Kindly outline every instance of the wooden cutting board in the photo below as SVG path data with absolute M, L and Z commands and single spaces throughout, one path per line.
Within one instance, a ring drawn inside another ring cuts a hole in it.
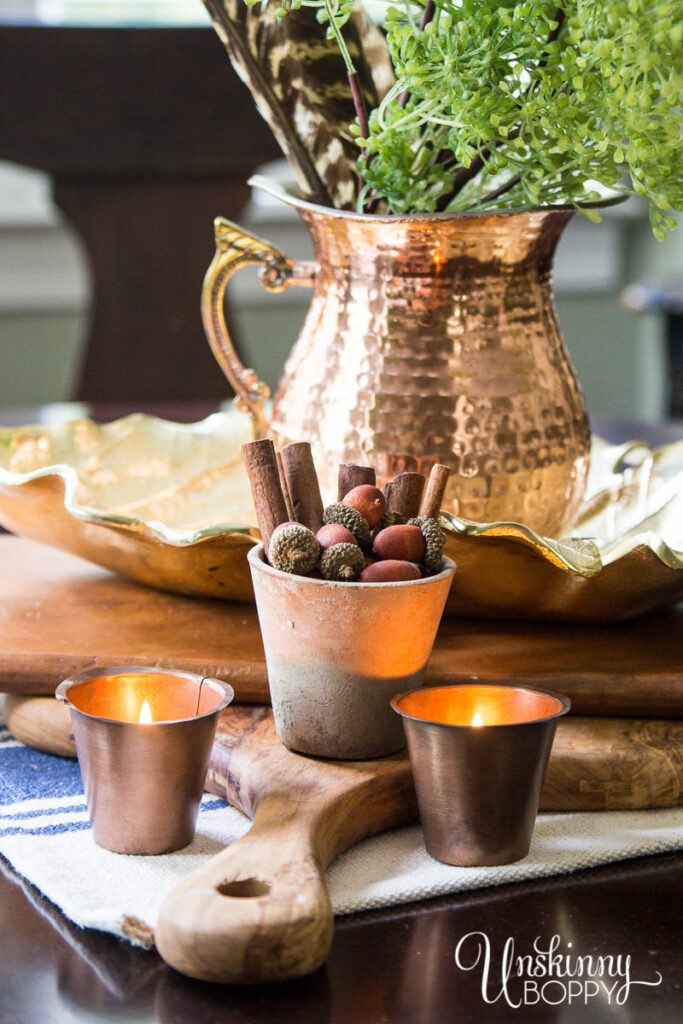
M 239 701 L 269 701 L 267 677 L 256 613 L 254 607 L 178 596 L 137 585 L 68 554 L 22 539 L 0 536 L 0 692 L 50 694 L 67 675 L 94 664 L 151 664 L 213 675 L 232 683 Z M 607 626 L 580 626 L 473 620 L 443 620 L 427 670 L 427 681 L 515 681 L 555 689 L 570 697 L 575 714 L 683 717 L 683 605 L 627 623 Z
M 276 739 L 271 710 L 261 706 L 232 706 L 221 715 L 206 786 L 254 819 L 249 833 L 184 880 L 165 900 L 154 937 L 161 956 L 183 973 L 208 981 L 253 983 L 283 979 L 312 971 L 324 961 L 332 938 L 332 915 L 324 881 L 325 868 L 343 851 L 368 836 L 416 820 L 417 811 L 408 759 L 405 753 L 366 762 L 325 761 L 289 752 Z M 659 800 L 667 787 L 680 803 L 683 742 L 683 723 L 630 722 L 617 725 L 608 720 L 575 718 L 560 721 L 540 805 L 545 808 L 620 806 L 625 794 L 624 783 L 634 775 L 641 799 Z M 677 769 L 672 769 L 670 749 L 646 763 L 639 760 L 643 750 L 655 748 L 662 738 L 658 727 L 664 725 L 677 752 Z M 631 784 L 630 799 L 637 793 Z
M 3 535 L 0 539 L 0 692 L 52 694 L 60 681 L 74 672 L 92 665 L 141 664 L 172 667 L 219 677 L 231 683 L 241 700 L 262 701 L 269 699 L 263 649 L 254 607 L 180 596 L 138 585 L 74 556 L 30 541 Z

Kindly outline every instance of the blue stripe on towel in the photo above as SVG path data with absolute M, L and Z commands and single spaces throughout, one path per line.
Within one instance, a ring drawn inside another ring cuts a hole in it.
M 24 820 L 58 814 L 66 814 L 83 813 L 87 811 L 87 806 L 85 803 L 81 804 L 68 804 L 61 806 L 56 802 L 48 807 L 40 809 L 23 811 L 11 813 L 0 813 L 0 828 L 6 822 L 14 820 Z
M 87 812 L 87 804 L 68 804 L 61 806 L 57 803 L 41 809 L 9 813 L 0 812 L 0 828 L 4 827 L 4 823 L 18 820 L 25 821 L 36 818 L 60 814 L 77 814 Z M 199 807 L 201 811 L 211 810 L 226 806 L 226 801 L 219 798 L 211 800 L 204 799 Z
M 0 765 L 0 807 L 10 805 L 23 800 L 38 798 L 46 799 L 83 794 L 83 786 L 79 767 L 77 761 L 42 753 L 23 746 L 3 749 Z
M 200 813 L 203 811 L 211 810 L 227 806 L 227 802 L 220 798 L 215 798 L 217 799 L 203 801 L 200 806 Z
M 90 821 L 85 821 L 61 823 L 47 826 L 29 828 L 18 826 L 14 826 L 7 828 L 0 828 L 0 838 L 13 835 L 54 835 L 69 832 L 73 832 L 90 829 Z

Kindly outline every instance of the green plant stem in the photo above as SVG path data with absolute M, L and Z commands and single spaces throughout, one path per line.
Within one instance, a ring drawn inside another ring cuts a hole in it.
M 330 0 L 324 0 L 324 4 L 328 17 L 330 28 L 334 35 L 345 65 L 355 110 L 358 118 L 362 138 L 367 138 L 368 132 L 368 126 L 367 113 L 357 73 L 341 30 L 335 20 Z M 361 154 L 364 148 L 361 146 Z

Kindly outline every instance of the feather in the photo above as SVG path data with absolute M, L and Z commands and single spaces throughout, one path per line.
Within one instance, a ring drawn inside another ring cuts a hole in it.
M 215 28 L 228 52 L 234 68 L 253 94 L 258 110 L 269 125 L 296 174 L 301 193 L 318 203 L 343 209 L 354 208 L 358 190 L 357 145 L 349 129 L 356 116 L 344 63 L 334 40 L 326 39 L 325 27 L 319 24 L 313 8 L 303 7 L 278 20 L 275 16 L 277 2 L 249 8 L 242 0 L 204 0 Z M 392 64 L 382 33 L 370 21 L 360 5 L 356 4 L 343 33 L 357 72 L 367 109 L 375 108 L 393 82 Z

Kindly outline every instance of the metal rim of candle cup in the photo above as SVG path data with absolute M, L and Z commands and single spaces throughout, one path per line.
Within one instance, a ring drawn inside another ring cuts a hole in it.
M 571 700 L 566 696 L 553 691 L 524 685 L 471 681 L 414 688 L 395 695 L 390 702 L 392 709 L 404 719 L 448 729 L 503 729 L 525 725 L 539 724 L 557 719 L 568 713 L 571 708 Z M 525 692 L 554 699 L 560 704 L 559 709 L 552 714 L 533 718 L 524 718 L 513 722 L 485 723 L 480 726 L 474 726 L 470 723 L 450 723 L 409 713 L 400 707 L 400 702 L 406 698 L 416 695 L 422 696 L 437 690 L 453 690 L 473 687 Z
M 247 551 L 247 560 L 257 566 L 259 570 L 280 578 L 284 577 L 315 586 L 326 588 L 363 589 L 372 588 L 376 589 L 381 588 L 388 589 L 416 587 L 427 585 L 446 576 L 453 575 L 457 568 L 456 563 L 445 555 L 443 559 L 443 567 L 439 572 L 413 580 L 366 582 L 356 581 L 336 581 L 305 576 L 285 572 L 276 568 L 266 561 L 264 545 L 260 543 Z
M 523 859 L 529 851 L 542 786 L 558 719 L 570 710 L 570 700 L 563 695 L 533 687 L 493 683 L 463 682 L 408 690 L 394 696 L 390 702 L 392 709 L 401 717 L 407 740 L 425 846 L 430 855 L 441 862 L 458 866 L 492 866 L 510 863 Z M 468 688 L 516 691 L 557 701 L 555 713 L 510 722 L 482 724 L 444 722 L 404 711 L 400 703 L 410 696 L 429 698 L 430 692 L 463 690 Z
M 154 719 L 150 722 L 144 723 L 146 728 L 167 725 L 180 724 L 219 713 L 232 703 L 235 695 L 233 687 L 228 683 L 214 677 L 204 676 L 183 670 L 177 670 L 163 667 L 127 665 L 93 667 L 74 673 L 59 684 L 55 691 L 56 698 L 63 701 L 66 706 L 87 718 L 114 725 L 135 725 L 139 723 L 126 720 L 101 716 L 82 710 L 69 699 L 69 693 L 71 689 L 81 684 L 100 677 L 112 678 L 117 676 L 136 675 L 164 675 L 174 678 L 180 678 L 199 683 L 198 704 L 201 697 L 201 689 L 205 683 L 213 687 L 218 686 L 223 695 L 218 704 L 206 711 L 177 719 Z

